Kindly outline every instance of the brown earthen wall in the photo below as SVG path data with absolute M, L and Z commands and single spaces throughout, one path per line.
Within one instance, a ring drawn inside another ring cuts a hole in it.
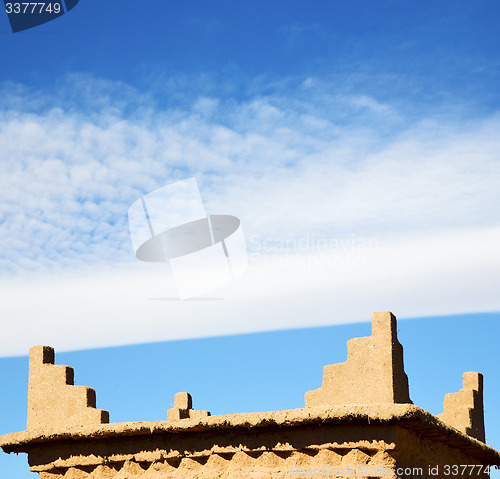
M 449 479 L 453 478 L 460 479 L 481 479 L 489 476 L 483 473 L 484 469 L 479 467 L 467 468 L 459 467 L 452 470 L 453 466 L 471 465 L 486 466 L 487 464 L 469 454 L 460 448 L 454 447 L 445 441 L 433 440 L 410 429 L 398 427 L 396 441 L 396 446 L 392 454 L 395 461 L 397 473 L 407 469 L 412 474 L 400 474 L 396 476 L 407 479 L 410 477 L 426 479 Z M 419 469 L 423 470 L 421 475 Z
M 81 441 L 70 441 L 41 445 L 30 450 L 30 464 L 33 470 L 41 471 L 41 479 L 73 479 L 136 478 L 151 479 L 190 478 L 195 479 L 210 478 L 247 479 L 304 477 L 307 468 L 324 476 L 326 472 L 333 474 L 336 470 L 353 471 L 360 467 L 391 471 L 395 462 L 391 455 L 395 446 L 396 428 L 381 424 L 361 425 L 318 425 L 303 427 L 226 431 L 195 434 L 146 436 L 142 438 L 133 437 L 128 440 L 124 437 L 87 442 Z M 361 472 L 356 477 L 372 477 Z
M 107 411 L 96 409 L 94 390 L 73 384 L 73 371 L 69 366 L 55 365 L 54 350 L 46 346 L 34 346 L 30 352 L 30 362 L 27 430 L 1 436 L 0 445 L 5 452 L 27 452 L 31 470 L 40 474 L 41 479 L 223 479 L 259 479 L 320 477 L 416 479 L 464 479 L 489 477 L 478 468 L 490 464 L 500 465 L 500 454 L 484 444 L 484 431 L 482 374 L 474 372 L 464 373 L 462 390 L 446 395 L 443 413 L 436 417 L 412 404 L 403 362 L 403 350 L 397 339 L 396 317 L 387 311 L 373 314 L 371 336 L 348 341 L 347 362 L 325 366 L 321 388 L 305 393 L 306 408 L 273 412 L 210 416 L 209 411 L 192 409 L 192 397 L 186 391 L 175 394 L 174 407 L 167 411 L 167 420 L 147 423 L 108 423 Z
M 383 478 L 424 479 L 454 477 L 460 479 L 471 478 L 471 469 L 459 469 L 458 474 L 446 474 L 446 466 L 483 464 L 479 459 L 443 441 L 430 439 L 412 429 L 382 423 L 362 424 L 336 424 L 302 427 L 249 430 L 244 429 L 183 434 L 164 434 L 129 438 L 125 436 L 88 441 L 63 441 L 31 447 L 29 458 L 32 470 L 40 472 L 41 479 L 167 479 L 190 478 L 195 479 L 216 478 L 239 479 L 330 477 Z M 489 477 L 475 468 L 473 476 L 480 479 Z

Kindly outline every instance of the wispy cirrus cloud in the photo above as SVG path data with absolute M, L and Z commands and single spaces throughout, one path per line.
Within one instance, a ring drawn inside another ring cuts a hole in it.
M 498 223 L 499 141 L 494 134 L 500 123 L 498 116 L 460 123 L 442 118 L 422 118 L 397 126 L 400 114 L 395 107 L 366 96 L 335 96 L 335 90 L 324 94 L 325 105 L 319 101 L 320 94 L 311 85 L 313 102 L 282 95 L 258 96 L 245 101 L 225 100 L 200 95 L 186 108 L 159 109 L 145 95 L 134 97 L 134 88 L 87 77 L 72 77 L 72 85 L 86 84 L 82 99 L 93 98 L 92 108 L 75 98 L 48 109 L 52 96 L 33 91 L 24 102 L 24 111 L 16 111 L 16 92 L 27 93 L 18 85 L 0 113 L 0 156 L 2 163 L 2 226 L 4 270 L 23 270 L 68 261 L 100 262 L 125 260 L 130 255 L 126 219 L 127 208 L 140 194 L 189 175 L 198 177 L 210 208 L 219 210 L 229 203 L 253 231 L 275 236 L 281 232 L 292 238 L 305 232 L 374 234 L 485 225 Z M 390 124 L 395 128 L 390 135 L 378 134 Z

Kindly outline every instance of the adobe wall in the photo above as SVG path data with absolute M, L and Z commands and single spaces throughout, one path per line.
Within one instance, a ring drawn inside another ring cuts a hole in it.
M 30 453 L 31 470 L 46 469 L 39 474 L 42 479 L 68 479 L 141 478 L 145 479 L 188 478 L 198 479 L 207 478 L 252 479 L 318 476 L 372 478 L 406 478 L 410 477 L 435 478 L 431 473 L 437 466 L 440 473 L 437 477 L 445 477 L 445 465 L 480 464 L 480 460 L 443 441 L 437 441 L 423 436 L 416 431 L 393 424 L 363 422 L 359 424 L 342 424 L 312 425 L 285 430 L 275 427 L 257 431 L 241 430 L 182 435 L 175 438 L 159 435 L 155 436 L 109 439 L 79 443 L 64 441 L 54 444 L 49 448 L 41 446 Z M 452 477 L 471 478 L 470 469 L 463 474 L 459 472 Z M 484 474 L 473 474 L 479 478 L 489 477 Z
M 387 472 L 393 469 L 394 461 L 390 455 L 394 447 L 395 430 L 381 425 L 371 426 L 367 424 L 350 426 L 334 424 L 321 427 L 310 425 L 295 427 L 284 430 L 280 427 L 265 428 L 257 431 L 240 429 L 187 434 L 177 437 L 159 435 L 137 438 L 97 441 L 85 444 L 61 443 L 48 450 L 42 446 L 36 453 L 31 452 L 32 469 L 51 467 L 48 473 L 40 473 L 42 479 L 55 479 L 71 477 L 77 479 L 113 477 L 144 478 L 205 478 L 220 477 L 238 479 L 282 478 L 306 468 L 330 468 L 342 470 L 355 469 L 360 465 L 374 469 L 384 468 Z M 85 457 L 78 460 L 79 467 L 67 468 L 82 452 Z M 53 469 L 54 465 L 60 465 L 60 470 Z
M 432 479 L 441 478 L 487 478 L 490 474 L 484 473 L 484 469 L 479 469 L 478 465 L 486 466 L 497 463 L 493 460 L 482 461 L 468 452 L 466 447 L 459 445 L 449 438 L 444 437 L 440 440 L 436 437 L 430 437 L 420 434 L 418 427 L 409 429 L 398 427 L 395 448 L 391 455 L 395 459 L 396 468 L 404 473 L 397 476 L 408 479 L 409 476 L 416 478 Z M 404 474 L 405 471 L 411 471 L 411 474 Z M 453 466 L 460 466 L 454 470 Z M 461 467 L 469 465 L 474 467 Z
M 396 318 L 389 311 L 373 314 L 371 336 L 349 340 L 347 362 L 325 366 L 321 388 L 305 393 L 305 408 L 270 412 L 211 416 L 209 411 L 193 409 L 192 397 L 186 391 L 175 394 L 174 407 L 167 411 L 164 421 L 110 424 L 107 411 L 96 409 L 95 393 L 91 388 L 73 385 L 73 369 L 55 363 L 54 349 L 46 346 L 34 346 L 30 352 L 30 359 L 27 430 L 0 436 L 0 445 L 5 452 L 27 452 L 30 469 L 44 479 L 163 479 L 186 478 L 268 479 L 290 477 L 423 478 L 455 478 L 488 477 L 478 466 L 500 465 L 500 453 L 484 444 L 483 379 L 481 373 L 464 372 L 462 390 L 445 395 L 443 414 L 435 416 L 412 404 L 403 362 L 403 349 L 397 338 Z M 477 465 L 474 469 L 463 468 L 467 465 Z

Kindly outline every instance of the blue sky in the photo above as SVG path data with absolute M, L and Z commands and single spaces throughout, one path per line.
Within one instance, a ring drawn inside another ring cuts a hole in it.
M 485 372 L 486 402 L 499 396 L 498 360 L 493 354 L 499 316 L 500 160 L 500 34 L 497 27 L 500 8 L 497 1 L 281 1 L 147 2 L 82 0 L 70 13 L 32 30 L 11 34 L 6 14 L 0 13 L 0 241 L 0 312 L 4 321 L 0 338 L 0 376 L 12 393 L 4 394 L 0 433 L 24 429 L 27 351 L 32 344 L 50 344 L 60 352 L 58 360 L 76 367 L 78 383 L 96 387 L 100 407 L 110 409 L 112 420 L 160 419 L 182 382 L 182 375 L 124 404 L 106 382 L 105 365 L 116 365 L 116 389 L 148 365 L 173 359 L 169 351 L 192 351 L 187 367 L 200 382 L 188 384 L 196 404 L 215 413 L 300 407 L 303 392 L 319 385 L 321 365 L 344 360 L 345 339 L 370 333 L 367 323 L 374 310 L 391 310 L 398 316 L 404 345 L 413 401 L 437 414 L 444 394 L 459 388 L 463 369 Z M 202 301 L 171 302 L 167 271 L 160 265 L 142 264 L 134 259 L 127 224 L 127 208 L 139 197 L 171 182 L 195 176 L 208 212 L 238 215 L 246 236 L 250 262 L 246 276 Z M 263 362 L 256 377 L 252 358 L 241 356 L 241 375 L 254 379 L 234 384 L 235 396 L 226 401 L 194 371 L 210 360 L 211 370 L 263 342 L 270 370 L 269 378 Z M 287 363 L 302 370 L 292 392 L 281 383 L 266 403 L 257 391 L 272 388 L 276 377 L 288 379 Z M 27 477 L 25 459 L 0 456 L 1 477 Z M 486 413 L 488 441 L 499 448 L 498 419 L 491 407 Z M 313 343 L 332 340 L 336 349 L 313 358 L 301 338 Z M 123 359 L 137 355 L 146 362 L 129 363 Z

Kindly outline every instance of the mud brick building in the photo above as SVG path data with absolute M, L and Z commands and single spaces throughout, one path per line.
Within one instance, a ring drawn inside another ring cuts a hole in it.
M 87 387 L 73 385 L 73 371 L 69 366 L 55 365 L 54 350 L 46 346 L 35 346 L 30 351 L 30 361 L 27 430 L 0 436 L 0 445 L 5 452 L 27 452 L 30 468 L 44 479 L 154 479 L 187 478 L 267 479 L 297 477 L 392 478 L 483 478 L 489 475 L 488 466 L 500 466 L 500 453 L 485 444 L 481 373 L 464 372 L 462 390 L 445 395 L 443 414 L 435 416 L 412 404 L 403 363 L 403 349 L 397 339 L 396 318 L 389 312 L 377 312 L 372 317 L 372 336 L 352 339 L 347 343 L 347 362 L 325 366 L 321 388 L 305 393 L 305 408 L 279 411 L 211 416 L 209 412 L 193 409 L 190 395 L 184 391 L 175 395 L 174 408 L 168 410 L 164 421 L 109 424 L 108 412 L 95 408 L 95 392 Z

